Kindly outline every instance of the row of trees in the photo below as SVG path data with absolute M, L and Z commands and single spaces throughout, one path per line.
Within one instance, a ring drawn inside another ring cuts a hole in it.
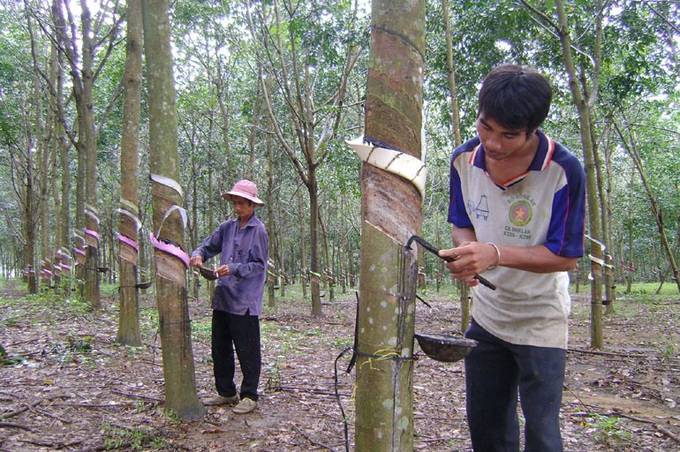
M 285 1 L 174 2 L 171 13 L 178 115 L 179 179 L 188 216 L 185 248 L 191 249 L 230 212 L 219 194 L 240 177 L 253 178 L 265 191 L 267 210 L 262 212 L 272 234 L 272 257 L 278 273 L 309 277 L 313 314 L 321 314 L 320 281 L 325 273 L 344 283 L 358 273 L 360 199 L 357 181 L 360 164 L 344 141 L 362 133 L 368 62 L 369 13 L 362 2 Z M 453 146 L 472 134 L 478 82 L 491 67 L 505 60 L 537 65 L 550 75 L 558 91 L 546 130 L 583 157 L 589 176 L 591 261 L 584 259 L 580 274 L 586 282 L 592 261 L 597 279 L 601 262 L 611 270 L 604 273 L 606 291 L 622 280 L 677 278 L 677 254 L 680 223 L 677 138 L 678 2 L 560 1 L 553 7 L 535 2 L 427 2 L 424 99 L 424 134 L 429 175 L 424 204 L 424 234 L 441 247 L 449 243 L 446 221 L 448 158 Z M 99 272 L 105 267 L 114 281 L 120 272 L 118 232 L 139 243 L 141 270 L 153 270 L 147 232 L 135 238 L 137 226 L 151 232 L 151 200 L 148 87 L 141 83 L 141 64 L 126 70 L 126 41 L 130 46 L 130 16 L 121 2 L 23 1 L 0 1 L 0 14 L 5 27 L 0 54 L 2 173 L 4 184 L 1 259 L 6 276 L 31 268 L 47 277 L 63 266 L 81 262 L 84 295 L 97 307 Z M 142 87 L 131 103 L 141 105 L 139 135 L 125 153 L 126 120 L 123 98 L 135 82 Z M 138 204 L 127 221 L 117 212 L 131 208 L 120 199 Z M 426 260 L 426 271 L 433 276 L 438 262 Z

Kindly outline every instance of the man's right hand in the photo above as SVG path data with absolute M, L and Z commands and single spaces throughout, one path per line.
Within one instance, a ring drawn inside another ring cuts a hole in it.
M 191 257 L 189 263 L 190 266 L 198 267 L 202 265 L 203 264 L 202 257 L 200 256 L 193 256 L 195 257 Z

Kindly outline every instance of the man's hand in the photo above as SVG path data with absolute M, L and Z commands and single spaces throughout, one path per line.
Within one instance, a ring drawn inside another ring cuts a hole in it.
M 215 274 L 219 277 L 230 275 L 231 273 L 229 266 L 227 264 L 223 264 L 215 270 Z
M 453 259 L 445 265 L 453 277 L 465 282 L 468 286 L 473 287 L 479 284 L 479 280 L 474 277 L 496 263 L 496 253 L 495 249 L 492 245 L 473 241 L 460 243 L 462 244 L 456 248 L 441 250 L 439 253 L 440 257 Z
M 190 258 L 189 265 L 194 267 L 198 267 L 202 266 L 203 263 L 202 258 L 201 256 L 195 256 Z

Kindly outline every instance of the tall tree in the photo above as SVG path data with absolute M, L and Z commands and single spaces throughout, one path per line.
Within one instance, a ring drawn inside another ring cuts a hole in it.
M 355 44 L 351 31 L 341 30 L 325 20 L 319 23 L 317 19 L 336 14 L 347 14 L 347 3 L 314 2 L 309 8 L 303 8 L 300 3 L 289 0 L 273 0 L 271 9 L 272 23 L 268 24 L 264 3 L 255 20 L 251 15 L 252 3 L 248 0 L 249 24 L 253 36 L 260 41 L 263 47 L 259 53 L 266 78 L 272 78 L 277 88 L 276 92 L 270 92 L 271 87 L 266 82 L 261 84 L 271 125 L 279 143 L 292 162 L 298 176 L 307 190 L 309 202 L 310 280 L 312 300 L 312 315 L 322 316 L 320 289 L 321 272 L 319 241 L 319 190 L 318 169 L 326 160 L 332 147 L 329 142 L 334 139 L 343 113 L 348 79 L 361 53 L 361 47 Z M 320 73 L 324 73 L 325 79 L 320 84 Z M 276 99 L 283 100 L 283 107 L 277 104 Z M 351 28 L 354 21 L 350 20 L 347 26 Z M 340 42 L 346 46 L 338 48 Z M 291 123 L 294 130 L 288 130 Z
M 119 228 L 119 243 L 120 305 L 119 324 L 117 342 L 128 345 L 141 345 L 141 337 L 139 320 L 137 259 L 138 253 L 137 234 L 139 226 L 138 161 L 139 130 L 141 102 L 143 28 L 141 0 L 128 0 L 127 18 L 126 63 L 123 82 L 125 89 L 122 136 L 121 141 L 121 184 Z
M 197 420 L 207 412 L 197 396 L 186 283 L 186 271 L 188 267 L 188 257 L 184 250 L 184 241 L 185 213 L 182 207 L 183 192 L 178 182 L 179 174 L 176 96 L 174 81 L 170 26 L 168 12 L 169 6 L 167 0 L 142 0 L 143 18 L 144 50 L 146 57 L 149 100 L 150 167 L 152 184 L 153 230 L 151 238 L 155 248 L 157 307 L 158 305 L 164 371 L 166 406 L 183 420 Z
M 448 81 L 450 93 L 451 107 L 451 140 L 454 148 L 462 144 L 460 125 L 460 113 L 458 103 L 458 96 L 453 59 L 453 55 L 451 25 L 449 15 L 449 4 L 448 0 L 442 0 L 442 12 L 444 24 L 444 29 L 446 41 L 446 68 L 448 75 Z M 470 319 L 470 312 L 469 289 L 462 281 L 457 282 L 460 292 L 461 318 L 460 326 L 460 330 L 464 332 L 468 327 Z
M 54 202 L 54 240 L 55 262 L 61 273 L 60 287 L 68 294 L 71 290 L 71 281 L 72 259 L 69 247 L 70 241 L 70 189 L 71 185 L 69 151 L 71 144 L 67 137 L 62 113 L 63 109 L 63 72 L 62 55 L 57 46 L 52 41 L 50 53 L 50 60 L 49 91 L 49 113 L 51 128 L 52 166 L 54 173 L 52 191 Z
M 597 99 L 601 60 L 602 24 L 603 2 L 598 0 L 593 11 L 594 23 L 592 29 L 592 54 L 587 54 L 581 49 L 576 54 L 571 35 L 572 30 L 564 0 L 556 0 L 554 3 L 556 22 L 546 13 L 540 10 L 526 0 L 520 0 L 524 5 L 550 28 L 560 41 L 563 61 L 574 106 L 577 110 L 581 145 L 584 156 L 584 165 L 586 173 L 586 186 L 588 210 L 591 258 L 590 267 L 592 277 L 591 286 L 591 347 L 600 348 L 604 345 L 603 337 L 602 312 L 602 270 L 604 262 L 604 241 L 602 235 L 602 200 L 599 174 L 600 170 L 600 157 L 597 152 L 593 111 Z
M 35 158 L 35 176 L 34 181 L 31 185 L 34 191 L 35 206 L 39 235 L 35 237 L 40 245 L 40 271 L 41 277 L 48 285 L 52 284 L 55 274 L 55 270 L 51 258 L 51 238 L 49 224 L 49 212 L 48 191 L 50 187 L 52 172 L 48 166 L 52 163 L 51 152 L 54 148 L 50 145 L 53 139 L 49 131 L 54 124 L 53 110 L 44 108 L 43 86 L 41 82 L 40 51 L 38 42 L 33 29 L 33 21 L 29 14 L 27 20 L 28 28 L 31 38 L 31 51 L 33 59 L 32 95 L 33 120 L 29 142 L 33 152 L 29 152 L 29 159 Z M 57 53 L 52 51 L 50 69 L 53 68 Z M 50 70 L 50 74 L 54 73 Z
M 36 252 L 39 248 L 40 202 L 40 180 L 39 159 L 42 134 L 42 114 L 40 90 L 38 75 L 40 71 L 36 38 L 33 29 L 33 18 L 27 14 L 27 26 L 31 47 L 31 53 L 33 62 L 30 78 L 30 87 L 26 86 L 26 107 L 20 112 L 20 116 L 23 120 L 23 139 L 7 143 L 10 153 L 10 162 L 12 169 L 13 187 L 21 206 L 22 222 L 22 232 L 19 236 L 22 240 L 25 261 L 22 265 L 26 271 L 29 293 L 37 293 L 39 282 L 37 278 L 39 268 L 36 264 Z
M 602 317 L 602 271 L 604 260 L 604 255 L 601 217 L 602 219 L 601 188 L 598 175 L 599 157 L 595 144 L 592 111 L 597 98 L 601 58 L 602 20 L 602 0 L 596 2 L 594 31 L 595 37 L 594 53 L 584 63 L 591 69 L 576 66 L 568 18 L 563 0 L 556 0 L 555 4 L 558 21 L 555 28 L 561 41 L 565 68 L 568 76 L 569 86 L 578 115 L 580 128 L 581 142 L 584 154 L 588 203 L 589 222 L 591 241 L 591 273 L 593 278 L 591 282 L 591 347 L 602 348 L 604 344 Z M 582 75 L 586 73 L 590 75 L 587 79 Z
M 114 2 L 111 10 L 101 9 L 98 17 L 93 20 L 88 3 L 84 0 L 80 2 L 80 23 L 77 22 L 72 12 L 69 0 L 53 0 L 52 9 L 52 18 L 57 40 L 69 66 L 74 97 L 77 111 L 78 137 L 75 144 L 78 154 L 78 163 L 76 223 L 84 232 L 85 253 L 84 298 L 95 307 L 101 307 L 99 268 L 99 225 L 97 189 L 97 133 L 95 118 L 94 86 L 102 67 L 108 59 L 116 43 L 121 17 L 118 10 L 118 3 Z
M 403 177 L 407 168 L 418 168 L 422 145 L 421 139 L 423 98 L 425 37 L 425 1 L 397 2 L 390 0 L 372 0 L 371 41 L 366 99 L 366 122 L 364 142 L 381 147 L 374 150 L 376 162 L 366 158 L 361 175 L 362 201 L 362 217 L 360 295 L 358 308 L 356 416 L 356 450 L 361 451 L 407 451 L 413 449 L 413 401 L 412 384 L 415 313 L 415 289 L 418 267 L 417 259 L 404 253 L 404 245 L 411 236 L 419 233 L 421 227 L 424 181 L 420 192 L 417 185 Z

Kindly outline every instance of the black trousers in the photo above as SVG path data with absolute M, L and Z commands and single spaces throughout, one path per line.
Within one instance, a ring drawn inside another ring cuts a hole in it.
M 465 359 L 467 416 L 474 451 L 487 452 L 516 452 L 520 450 L 519 420 L 517 410 L 518 395 L 525 421 L 525 452 L 561 452 L 563 448 L 560 430 L 559 414 L 561 405 L 567 351 L 563 349 L 510 344 L 492 335 L 473 320 L 465 336 L 477 340 L 478 344 Z
M 240 399 L 247 398 L 258 401 L 258 387 L 261 370 L 261 347 L 259 317 L 248 315 L 235 315 L 213 309 L 212 324 L 212 356 L 214 364 L 214 374 L 217 392 L 222 396 L 229 397 L 236 395 L 235 374 L 235 354 L 238 359 L 243 377 L 240 390 Z

